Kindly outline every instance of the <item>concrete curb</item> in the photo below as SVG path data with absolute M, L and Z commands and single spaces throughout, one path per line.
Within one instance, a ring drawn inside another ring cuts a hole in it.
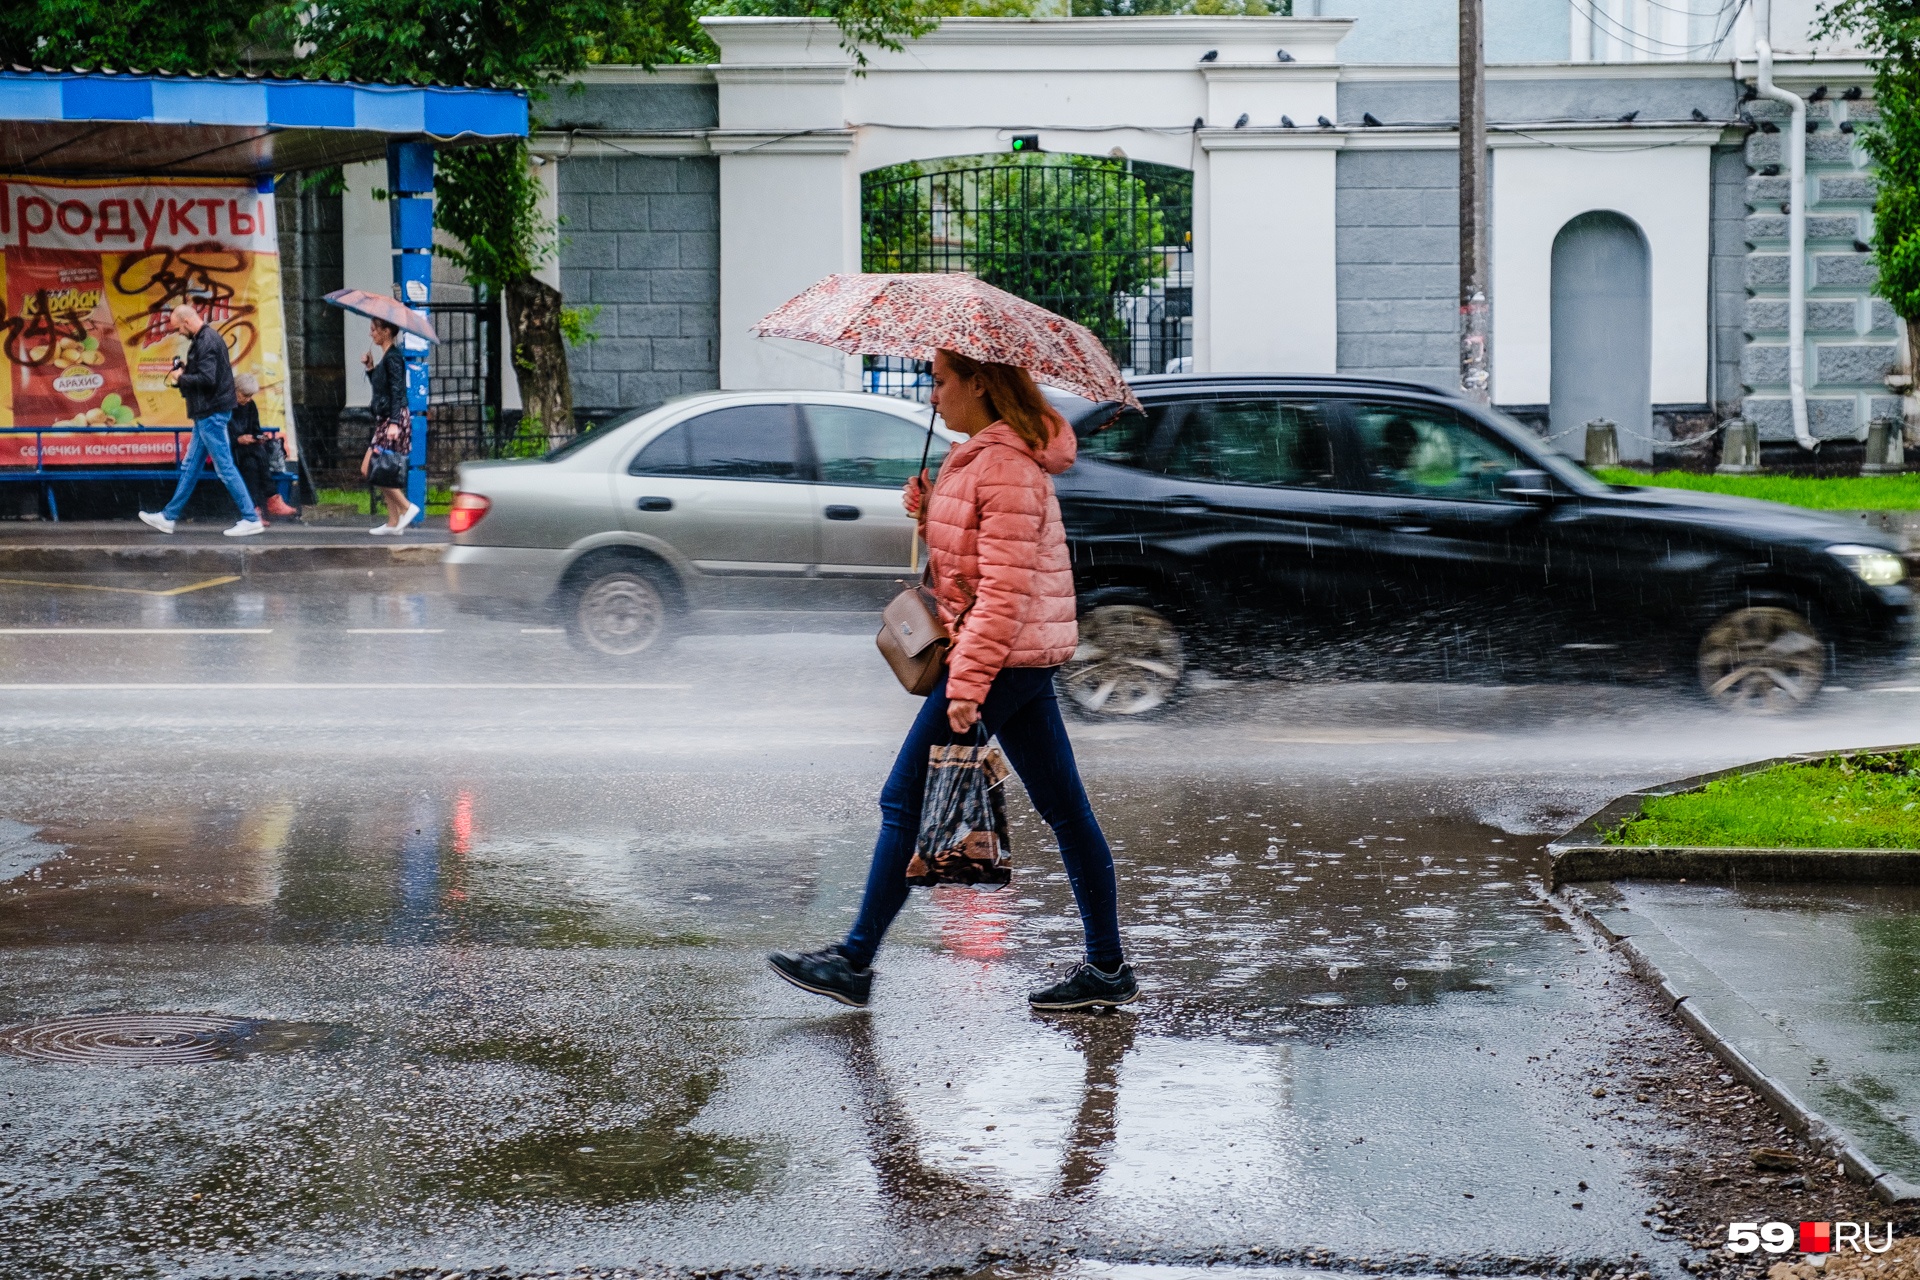
M 1620 796 L 1548 844 L 1550 891 L 1572 882 L 1622 879 L 1671 880 L 1841 882 L 1920 883 L 1920 849 L 1870 850 L 1844 849 L 1623 846 L 1604 843 L 1604 833 L 1641 814 L 1644 800 L 1695 791 L 1718 779 L 1760 772 L 1777 765 L 1920 749 L 1920 744 L 1911 743 L 1849 750 L 1806 752 L 1761 760 L 1646 788 Z
M 252 575 L 347 569 L 433 568 L 439 566 L 447 545 L 440 543 L 374 543 L 370 545 L 239 545 L 228 547 L 193 545 L 0 545 L 0 573 L 172 573 Z
M 1716 1029 L 1699 1010 L 1688 1003 L 1691 993 L 1682 991 L 1610 913 L 1598 904 L 1593 890 L 1571 884 L 1557 892 L 1560 899 L 1581 919 L 1593 927 L 1624 957 L 1635 974 L 1656 987 L 1672 1009 L 1732 1073 L 1760 1093 L 1793 1130 L 1804 1135 L 1816 1147 L 1840 1162 L 1850 1177 L 1869 1186 L 1875 1196 L 1886 1204 L 1920 1202 L 1920 1185 L 1882 1169 L 1860 1149 L 1856 1139 L 1805 1104 L 1785 1086 L 1765 1072 Z M 1626 907 L 1617 907 L 1612 912 L 1628 914 Z

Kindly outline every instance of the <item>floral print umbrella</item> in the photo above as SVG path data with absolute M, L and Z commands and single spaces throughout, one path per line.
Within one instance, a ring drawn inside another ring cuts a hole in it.
M 828 276 L 763 318 L 752 331 L 756 336 L 784 338 L 830 346 L 847 353 L 931 360 L 936 349 L 945 349 L 979 361 L 1009 364 L 1025 368 L 1039 381 L 1096 401 L 1113 401 L 1139 408 L 1139 402 L 1104 345 L 1085 327 L 960 272 L 916 274 L 837 274 Z
M 439 340 L 430 320 L 426 315 L 405 305 L 389 296 L 352 289 L 340 289 L 323 296 L 325 301 L 339 308 L 387 323 L 400 331 L 413 334 L 435 344 Z

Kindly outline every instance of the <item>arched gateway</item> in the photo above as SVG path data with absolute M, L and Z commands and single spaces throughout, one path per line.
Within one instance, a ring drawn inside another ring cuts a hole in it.
M 705 24 L 718 44 L 719 127 L 707 139 L 720 158 L 720 382 L 726 386 L 854 385 L 860 364 L 746 334 L 755 319 L 825 274 L 872 266 L 875 237 L 903 236 L 888 252 L 923 265 L 943 260 L 1038 287 L 1016 290 L 1075 309 L 1138 372 L 1162 372 L 1175 360 L 1215 369 L 1334 371 L 1337 345 L 1334 158 L 1345 130 L 1283 125 L 1339 117 L 1334 49 L 1350 21 L 1265 18 L 1134 18 L 1110 20 L 950 20 L 898 53 L 873 49 L 862 72 L 826 24 L 774 19 L 713 19 Z M 1001 213 L 1022 205 L 1042 216 L 1024 227 Z M 1076 231 L 1093 231 L 1078 248 L 1066 243 Z
M 1056 155 L 1024 151 L 893 165 L 861 175 L 862 270 L 870 272 L 965 272 L 1087 326 L 1104 342 L 1124 371 L 1160 374 L 1190 365 L 1192 354 L 1192 174 L 1185 170 L 1113 156 Z M 889 390 L 889 361 L 868 359 L 865 383 L 874 390 Z

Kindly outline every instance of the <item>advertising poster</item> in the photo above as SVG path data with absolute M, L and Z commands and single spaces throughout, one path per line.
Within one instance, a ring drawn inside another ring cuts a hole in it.
M 192 305 L 225 338 L 235 373 L 253 373 L 263 388 L 257 399 L 263 426 L 284 427 L 286 417 L 283 321 L 273 195 L 244 182 L 151 179 L 130 181 L 0 178 L 0 370 L 0 427 L 188 426 L 184 398 L 164 381 L 188 341 L 168 328 L 168 315 L 178 304 Z M 172 434 L 49 433 L 42 437 L 47 465 L 175 464 Z M 34 466 L 35 435 L 0 433 L 0 466 Z

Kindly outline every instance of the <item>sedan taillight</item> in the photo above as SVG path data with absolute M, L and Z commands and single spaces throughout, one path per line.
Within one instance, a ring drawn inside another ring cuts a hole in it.
M 473 528 L 484 516 L 490 508 L 490 500 L 482 495 L 460 491 L 453 496 L 449 512 L 449 531 L 453 534 L 460 534 Z

